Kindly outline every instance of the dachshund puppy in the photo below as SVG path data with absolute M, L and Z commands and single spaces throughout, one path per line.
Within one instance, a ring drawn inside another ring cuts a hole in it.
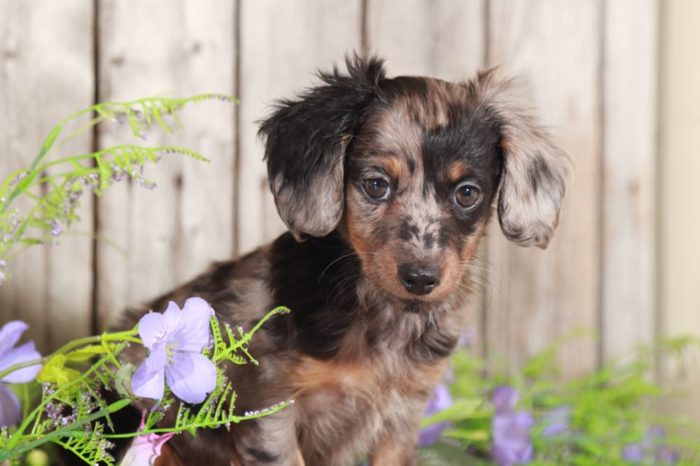
M 191 295 L 209 300 L 219 319 L 249 329 L 270 309 L 281 304 L 292 308 L 291 314 L 270 320 L 254 338 L 249 349 L 261 364 L 231 367 L 228 374 L 238 393 L 236 408 L 241 414 L 293 398 L 295 404 L 273 415 L 233 426 L 230 430 L 202 432 L 196 439 L 182 434 L 171 440 L 166 463 L 199 465 L 330 466 L 352 465 L 366 456 L 374 466 L 416 465 L 419 421 L 465 324 L 465 303 L 473 288 L 471 280 L 475 251 L 495 204 L 503 234 L 519 245 L 546 247 L 555 229 L 569 171 L 569 161 L 512 95 L 511 83 L 488 71 L 463 84 L 422 77 L 386 77 L 381 60 L 355 57 L 347 60 L 347 71 L 320 74 L 321 84 L 292 100 L 281 101 L 261 126 L 270 185 L 280 216 L 290 230 L 268 245 L 236 260 L 215 264 L 209 271 L 131 314 L 126 325 L 133 325 L 146 309 L 163 310 L 170 299 L 180 304 Z M 144 354 L 130 354 L 137 363 Z

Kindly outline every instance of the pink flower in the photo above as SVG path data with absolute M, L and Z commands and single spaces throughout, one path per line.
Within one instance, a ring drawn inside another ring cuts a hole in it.
M 130 447 L 127 451 L 124 458 L 119 466 L 153 466 L 156 459 L 160 456 L 163 445 L 175 435 L 175 433 L 169 433 L 162 435 L 152 434 L 142 435 L 135 437 Z M 143 411 L 139 431 L 143 430 L 145 425 L 145 419 L 146 411 Z
M 132 390 L 137 396 L 159 400 L 163 397 L 165 380 L 175 396 L 188 403 L 201 403 L 216 386 L 216 369 L 214 363 L 201 354 L 204 347 L 209 343 L 211 331 L 209 320 L 213 315 L 213 310 L 205 300 L 195 297 L 187 300 L 181 310 L 174 302 L 170 302 L 164 313 L 148 313 L 141 318 L 138 326 L 139 334 L 145 347 L 150 350 L 149 355 L 132 377 Z

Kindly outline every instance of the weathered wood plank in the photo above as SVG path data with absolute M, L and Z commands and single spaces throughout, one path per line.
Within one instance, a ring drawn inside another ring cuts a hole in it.
M 456 81 L 468 79 L 485 66 L 486 35 L 484 0 L 442 0 L 431 2 L 416 0 L 368 0 L 367 5 L 367 44 L 369 50 L 385 58 L 389 76 L 400 75 L 423 75 Z M 470 333 L 473 337 L 470 342 L 478 350 L 483 346 L 482 335 L 481 295 L 474 296 L 470 308 Z M 487 281 L 487 272 L 483 269 L 474 281 L 481 283 Z M 480 251 L 479 260 L 483 260 L 484 251 Z
M 357 0 L 340 2 L 305 0 L 291 2 L 284 0 L 247 0 L 241 2 L 240 39 L 240 104 L 239 144 L 240 150 L 239 171 L 237 251 L 245 252 L 275 237 L 285 229 L 278 215 L 269 191 L 266 170 L 262 161 L 263 147 L 257 136 L 257 121 L 266 116 L 276 99 L 293 97 L 299 91 L 318 82 L 313 73 L 319 68 L 328 70 L 335 63 L 341 63 L 345 54 L 359 48 L 361 44 L 361 2 Z
M 232 251 L 234 184 L 234 162 L 233 145 L 234 111 L 227 103 L 204 103 L 189 107 L 183 114 L 184 127 L 174 136 L 165 137 L 157 130 L 148 135 L 147 144 L 181 144 L 199 151 L 212 160 L 208 165 L 171 155 L 147 175 L 159 185 L 152 192 L 136 184 L 116 186 L 99 202 L 99 234 L 126 249 L 126 256 L 105 241 L 98 244 L 98 306 L 101 326 L 121 312 L 123 308 L 149 298 L 200 272 L 209 261 L 228 257 Z M 112 0 L 99 2 L 100 60 L 100 100 L 130 100 L 144 96 L 165 94 L 183 96 L 207 92 L 234 93 L 234 1 L 162 2 L 154 0 L 124 3 Z M 127 130 L 115 133 L 111 127 L 101 133 L 99 143 L 103 147 L 128 140 Z
M 92 3 L 79 0 L 55 2 L 12 0 L 3 3 L 0 27 L 0 105 L 2 109 L 0 128 L 1 171 L 3 176 L 12 170 L 29 165 L 52 126 L 65 116 L 91 104 L 93 93 L 93 76 Z M 91 328 L 92 248 L 90 232 L 92 228 L 92 204 L 90 196 L 84 196 L 78 212 L 83 221 L 72 225 L 72 231 L 80 234 L 64 234 L 53 247 L 34 247 L 19 255 L 8 268 L 9 280 L 0 287 L 0 324 L 11 319 L 22 319 L 30 324 L 29 335 L 42 350 L 56 347 L 66 340 L 87 334 Z M 89 152 L 91 145 L 90 133 L 80 136 L 63 146 L 60 153 L 67 155 Z
M 700 172 L 700 160 L 697 149 L 700 145 L 700 67 L 696 46 L 700 41 L 700 30 L 697 26 L 697 19 L 700 15 L 700 2 L 681 0 L 662 1 L 660 84 L 659 106 L 660 114 L 659 152 L 660 194 L 658 215 L 659 233 L 659 336 L 665 338 L 691 335 L 700 336 L 700 208 L 697 177 Z M 661 359 L 660 381 L 676 395 L 666 401 L 663 412 L 690 416 L 697 421 L 700 417 L 700 352 L 696 350 L 681 366 L 677 358 Z
M 369 50 L 387 59 L 387 67 L 390 75 L 425 75 L 450 80 L 461 80 L 472 76 L 476 70 L 485 65 L 485 33 L 484 14 L 485 6 L 483 0 L 441 0 L 429 2 L 418 0 L 367 0 L 367 41 Z
M 604 100 L 603 177 L 602 298 L 601 320 L 602 356 L 606 359 L 621 355 L 641 343 L 652 344 L 654 337 L 655 313 L 655 252 L 656 140 L 657 42 L 658 2 L 654 0 L 628 0 L 604 3 L 605 32 L 603 72 Z
M 489 239 L 489 260 L 493 267 L 495 280 L 486 316 L 487 337 L 494 356 L 506 356 L 516 365 L 564 335 L 581 328 L 596 330 L 599 299 L 600 168 L 601 160 L 600 77 L 601 3 L 522 0 L 494 0 L 490 5 L 488 61 L 490 65 L 498 65 L 521 76 L 531 92 L 542 121 L 552 127 L 562 146 L 573 158 L 575 165 L 575 182 L 571 187 L 557 234 L 546 251 L 523 249 L 508 243 L 495 227 Z M 576 373 L 593 368 L 597 361 L 597 345 L 590 337 L 565 345 L 561 353 L 566 373 Z

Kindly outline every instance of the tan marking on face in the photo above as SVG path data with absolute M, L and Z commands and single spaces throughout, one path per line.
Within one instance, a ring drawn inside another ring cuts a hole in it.
M 478 226 L 470 236 L 465 242 L 462 247 L 460 253 L 460 258 L 462 262 L 465 262 L 471 260 L 477 248 L 479 239 L 482 237 L 487 221 L 486 217 Z
M 398 180 L 402 179 L 403 175 L 404 167 L 397 157 L 393 156 L 388 156 L 390 157 L 383 158 L 383 167 L 393 180 Z
M 451 183 L 455 183 L 459 181 L 471 171 L 469 164 L 463 161 L 457 161 L 450 166 L 448 170 L 448 178 Z
M 347 188 L 344 222 L 348 239 L 359 256 L 363 274 L 376 286 L 395 299 L 436 303 L 447 298 L 460 283 L 465 270 L 465 263 L 471 255 L 472 243 L 474 248 L 482 230 L 475 231 L 472 239 L 464 240 L 470 245 L 460 249 L 437 247 L 436 243 L 426 248 L 423 237 L 429 233 L 438 236 L 438 225 L 444 215 L 450 215 L 430 194 L 426 197 L 423 188 L 424 171 L 422 153 L 422 133 L 427 129 L 443 126 L 449 124 L 450 106 L 466 96 L 468 91 L 460 86 L 437 80 L 429 80 L 427 94 L 407 94 L 394 99 L 388 107 L 370 116 L 364 127 L 370 130 L 365 134 L 359 133 L 356 149 L 361 153 L 365 152 L 369 156 L 362 162 L 367 166 L 381 166 L 393 179 L 400 179 L 398 197 L 384 206 L 368 208 L 362 194 L 352 187 Z M 401 282 L 398 272 L 399 265 L 408 262 L 423 263 L 441 268 L 441 283 L 427 295 L 416 295 L 409 292 Z M 408 217 L 419 228 L 419 235 L 407 241 L 396 238 L 373 238 L 378 225 L 398 224 L 402 217 Z M 456 161 L 443 175 L 454 184 L 470 172 L 471 166 L 465 161 Z M 409 163 L 416 168 L 409 173 Z

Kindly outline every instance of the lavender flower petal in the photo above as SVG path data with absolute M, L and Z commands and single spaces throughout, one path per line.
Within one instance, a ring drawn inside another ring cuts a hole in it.
M 520 412 L 516 413 L 498 414 L 493 418 L 492 429 L 493 446 L 492 449 L 492 457 L 499 466 L 510 466 L 529 462 L 532 458 L 533 451 L 530 436 L 530 429 L 534 424 L 534 420 L 531 414 L 527 412 Z
M 656 449 L 654 455 L 657 462 L 664 464 L 674 465 L 680 461 L 680 455 L 678 451 L 672 448 L 667 445 L 659 445 Z
M 0 383 L 0 427 L 12 426 L 18 423 L 21 418 L 19 401 L 17 397 L 10 388 Z
M 175 303 L 170 302 L 166 310 L 163 314 L 157 313 L 149 313 L 143 316 L 139 322 L 138 326 L 139 334 L 145 347 L 149 349 L 157 342 L 168 338 L 180 323 L 182 316 L 182 312 Z
M 41 355 L 36 351 L 34 342 L 30 341 L 18 347 L 11 349 L 0 356 L 0 371 L 4 370 L 13 365 L 40 359 Z M 39 363 L 31 366 L 20 369 L 10 373 L 3 377 L 0 381 L 8 383 L 26 383 L 32 381 L 36 376 L 42 367 Z
M 17 343 L 23 333 L 28 329 L 28 325 L 24 322 L 20 321 L 9 321 L 0 330 L 0 358 L 11 348 Z
M 164 369 L 167 363 L 166 350 L 162 345 L 157 345 L 151 352 L 151 353 L 135 372 L 132 378 L 131 385 L 134 394 L 140 397 L 149 398 L 157 400 L 161 400 L 164 393 Z
M 173 363 L 165 367 L 165 374 L 168 385 L 174 394 L 180 399 L 188 403 L 201 403 L 206 397 L 207 393 L 213 391 L 216 386 L 216 369 L 213 363 L 201 354 L 188 352 L 176 352 L 173 356 Z
M 644 460 L 645 456 L 645 451 L 641 444 L 636 443 L 634 444 L 630 444 L 624 447 L 622 453 L 622 457 L 626 460 L 632 462 L 640 462 Z
M 424 416 L 428 417 L 452 405 L 452 400 L 447 386 L 440 384 L 435 387 L 433 395 L 426 408 Z M 427 427 L 421 430 L 419 434 L 419 446 L 422 448 L 436 443 L 440 438 L 444 429 L 449 426 L 449 422 L 442 422 Z
M 562 434 L 569 429 L 571 416 L 571 408 L 568 406 L 560 406 L 551 410 L 544 416 L 543 421 L 545 425 L 542 435 L 545 438 L 554 437 Z
M 135 395 L 161 400 L 164 392 L 164 379 L 178 398 L 190 403 L 198 403 L 204 400 L 207 393 L 212 391 L 216 385 L 216 369 L 213 363 L 201 354 L 203 347 L 209 343 L 211 333 L 209 320 L 213 313 L 210 305 L 201 298 L 191 298 L 186 301 L 183 311 L 171 301 L 163 314 L 149 314 L 144 316 L 139 323 L 139 332 L 145 345 L 150 349 L 150 354 L 132 377 L 132 389 Z
M 420 448 L 423 448 L 434 444 L 440 439 L 445 428 L 446 428 L 450 425 L 446 422 L 441 422 L 424 428 L 420 431 L 418 443 Z
M 499 386 L 494 391 L 492 395 L 492 401 L 496 414 L 501 414 L 512 413 L 517 403 L 518 396 L 516 391 L 512 388 L 508 386 Z
M 210 319 L 214 312 L 210 305 L 201 298 L 196 297 L 186 300 L 182 310 L 183 316 L 183 325 L 180 325 L 173 334 L 172 339 L 179 351 L 201 352 L 204 347 L 209 343 L 210 333 Z

